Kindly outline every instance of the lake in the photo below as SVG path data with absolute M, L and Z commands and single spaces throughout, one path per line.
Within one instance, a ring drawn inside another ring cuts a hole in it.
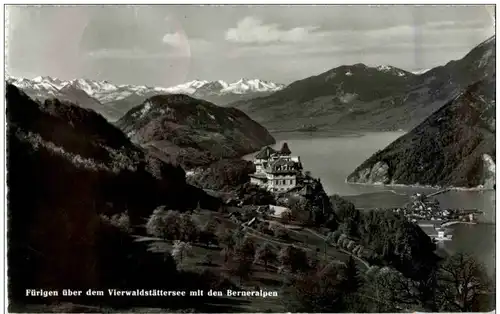
M 345 179 L 353 170 L 374 153 L 404 134 L 404 132 L 372 132 L 354 135 L 324 136 L 285 133 L 273 134 L 277 141 L 273 148 L 279 149 L 283 143 L 287 142 L 292 154 L 300 156 L 304 169 L 310 171 L 313 176 L 320 178 L 325 190 L 328 194 L 337 194 L 345 196 L 359 208 L 394 207 L 403 205 L 412 193 L 421 192 L 427 193 L 435 190 L 427 188 L 375 186 L 352 184 L 345 183 Z M 457 224 L 449 227 L 453 235 L 453 240 L 441 243 L 439 247 L 449 253 L 460 251 L 467 252 L 475 256 L 484 263 L 489 273 L 493 276 L 495 268 L 495 191 L 451 191 L 437 196 L 436 197 L 443 207 L 472 209 L 476 208 L 485 212 L 480 224 L 472 225 Z M 245 156 L 245 159 L 251 159 L 252 155 Z

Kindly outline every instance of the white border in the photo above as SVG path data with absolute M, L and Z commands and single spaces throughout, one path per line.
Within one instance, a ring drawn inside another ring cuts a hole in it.
M 4 27 L 6 27 L 5 16 L 5 6 L 9 5 L 100 5 L 105 4 L 110 5 L 114 4 L 119 5 L 158 5 L 163 4 L 171 5 L 176 4 L 191 5 L 202 4 L 207 5 L 211 4 L 218 5 L 226 4 L 231 5 L 333 5 L 433 5 L 486 5 L 491 6 L 492 16 L 496 16 L 496 8 L 497 0 L 484 0 L 479 3 L 475 3 L 471 1 L 456 0 L 452 1 L 447 0 L 436 3 L 436 1 L 428 0 L 413 1 L 409 2 L 380 0 L 376 2 L 364 0 L 366 1 L 339 2 L 324 0 L 317 0 L 312 4 L 305 1 L 284 0 L 262 1 L 251 0 L 241 1 L 234 0 L 230 1 L 213 0 L 209 1 L 203 0 L 190 0 L 170 2 L 151 0 L 146 4 L 133 1 L 98 1 L 72 2 L 55 0 L 51 1 L 42 0 L 40 1 L 27 0 L 23 1 L 11 1 L 3 2 L 4 5 L 1 14 L 4 21 Z M 6 165 L 0 169 L 4 180 L 4 219 L 3 224 L 0 224 L 0 230 L 3 237 L 3 249 L 5 258 L 0 262 L 0 267 L 4 272 L 4 283 L 0 288 L 0 292 L 3 296 L 4 308 L 4 313 L 8 313 L 7 308 L 7 271 L 6 266 L 7 262 L 6 250 L 7 246 L 6 239 L 6 226 L 7 212 L 6 207 L 7 203 L 6 196 Z M 2 125 L 0 140 L 3 148 L 1 155 L 2 159 L 6 162 L 5 141 L 6 137 L 5 130 L 5 114 L 2 115 L 1 119 Z M 497 231 L 497 225 L 495 220 L 495 230 L 496 238 L 495 255 L 498 250 L 500 237 Z M 2 46 L 2 58 L 4 65 L 2 71 L 5 78 L 5 46 Z M 500 282 L 499 272 L 496 270 L 496 283 Z M 496 299 L 496 305 L 500 304 L 499 294 L 497 292 Z M 2 36 L 5 40 L 5 28 L 2 28 Z M 2 83 L 2 92 L 5 96 L 5 85 Z M 496 112 L 498 118 L 500 110 L 497 105 Z M 3 102 L 2 111 L 5 113 L 5 102 Z M 496 159 L 498 165 L 499 154 L 497 150 Z M 497 183 L 500 176 L 497 171 L 496 176 Z M 498 269 L 499 262 L 496 258 L 496 269 Z M 497 96 L 499 90 L 497 81 Z M 498 45 L 496 52 L 498 56 Z M 496 64 L 498 71 L 498 61 Z M 489 313 L 496 313 L 494 311 Z

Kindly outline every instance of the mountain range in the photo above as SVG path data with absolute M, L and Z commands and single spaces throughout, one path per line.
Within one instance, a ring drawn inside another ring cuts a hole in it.
M 495 35 L 477 46 L 461 59 L 416 74 L 389 66 L 370 67 L 363 64 L 345 65 L 334 68 L 321 74 L 290 83 L 287 87 L 268 96 L 233 102 L 231 105 L 242 110 L 272 131 L 290 131 L 313 127 L 317 130 L 365 130 L 370 131 L 401 130 L 410 130 L 454 97 L 463 89 L 475 82 L 489 75 L 495 67 Z
M 344 65 L 315 76 L 296 81 L 287 86 L 259 80 L 242 79 L 234 83 L 196 80 L 168 88 L 112 84 L 104 81 L 99 82 L 82 79 L 63 81 L 48 77 L 39 77 L 32 80 L 8 78 L 8 80 L 34 98 L 42 99 L 54 97 L 71 101 L 102 114 L 109 120 L 117 120 L 116 125 L 135 143 L 144 147 L 157 158 L 189 168 L 207 165 L 222 158 L 237 158 L 262 146 L 274 143 L 274 139 L 262 125 L 274 132 L 285 131 L 303 131 L 314 132 L 318 130 L 367 131 L 412 130 L 407 136 L 373 157 L 354 171 L 348 180 L 356 182 L 475 186 L 489 184 L 491 174 L 486 174 L 495 162 L 494 153 L 495 147 L 484 123 L 465 128 L 458 123 L 469 124 L 461 119 L 489 114 L 494 103 L 494 96 L 478 93 L 473 90 L 484 90 L 480 85 L 490 86 L 495 80 L 495 51 L 496 39 L 495 35 L 474 48 L 462 58 L 434 68 L 413 73 L 391 66 Z M 225 97 L 240 99 L 222 108 L 208 101 L 197 99 L 214 97 L 220 100 Z M 441 173 L 426 158 L 439 158 L 443 159 L 435 164 L 447 165 Z M 430 172 L 421 176 L 411 173 L 415 168 Z M 456 115 L 455 121 L 449 122 L 443 112 Z M 487 108 L 481 108 L 481 99 L 489 99 Z M 451 136 L 447 130 L 460 134 L 461 138 Z M 433 139 L 432 132 L 445 137 Z M 477 143 L 479 149 L 472 147 L 467 143 Z M 457 108 L 468 114 L 456 113 Z M 448 142 L 452 137 L 455 143 Z
M 121 117 L 129 110 L 138 105 L 151 96 L 166 94 L 184 94 L 214 102 L 221 106 L 233 101 L 266 95 L 284 88 L 284 85 L 257 79 L 243 79 L 230 83 L 220 80 L 216 81 L 196 80 L 170 87 L 153 87 L 141 85 L 121 85 L 113 84 L 107 81 L 96 81 L 88 79 L 77 79 L 65 81 L 55 78 L 45 76 L 32 79 L 8 77 L 6 81 L 20 88 L 33 99 L 44 100 L 50 98 L 55 98 L 72 102 L 100 113 L 109 120 L 114 121 Z

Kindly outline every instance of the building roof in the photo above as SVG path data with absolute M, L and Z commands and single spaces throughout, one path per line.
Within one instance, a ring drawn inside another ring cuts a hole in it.
M 287 155 L 291 155 L 291 150 L 289 148 L 287 143 L 285 141 L 285 144 L 284 142 L 280 151 L 280 154 Z
M 256 159 L 267 159 L 273 154 L 278 152 L 269 146 L 265 146 L 259 153 L 258 152 L 255 156 Z
M 297 172 L 298 168 L 298 167 L 297 163 L 291 160 L 280 158 L 275 161 L 270 163 L 266 169 L 267 172 L 272 173 L 292 173 Z
M 265 174 L 261 173 L 252 173 L 254 174 L 250 174 L 249 176 L 257 179 L 263 180 L 267 180 L 267 176 Z

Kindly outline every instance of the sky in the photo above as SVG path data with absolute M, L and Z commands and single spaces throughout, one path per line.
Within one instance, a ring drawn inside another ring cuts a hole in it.
M 390 65 L 411 71 L 426 69 L 445 64 L 449 61 L 462 58 L 469 50 L 495 33 L 494 6 L 411 6 L 407 5 L 389 6 L 348 5 L 287 6 L 281 5 L 263 6 L 155 5 L 133 6 L 127 5 L 87 6 L 20 6 L 6 5 L 6 73 L 11 76 L 31 78 L 38 76 L 49 76 L 65 79 L 84 78 L 108 81 L 119 84 L 130 84 L 167 87 L 195 79 L 236 81 L 240 78 L 257 78 L 285 84 L 324 72 L 337 66 L 360 63 L 372 66 Z

